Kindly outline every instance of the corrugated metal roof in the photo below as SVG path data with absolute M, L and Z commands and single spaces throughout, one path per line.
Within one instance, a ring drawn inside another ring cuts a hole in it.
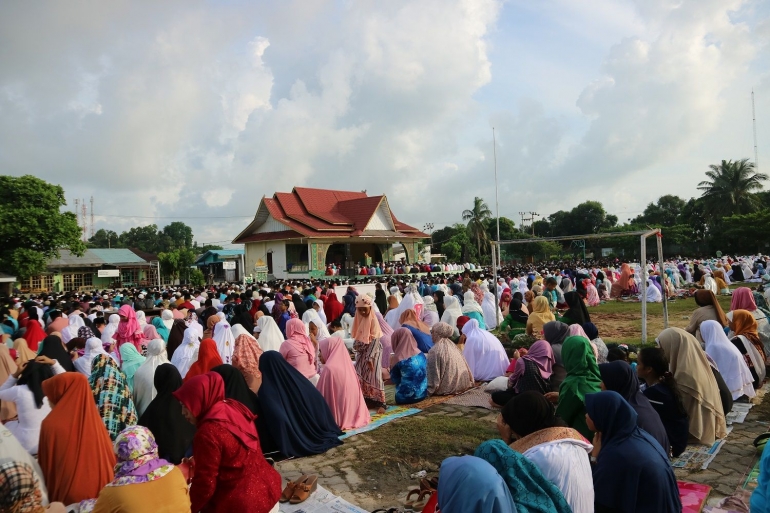
M 245 250 L 209 250 L 196 258 L 195 265 L 203 265 L 239 257 L 245 254 Z
M 233 249 L 229 250 L 210 250 L 210 252 L 217 255 L 221 257 L 224 256 L 237 256 L 245 254 L 245 250 L 238 250 Z
M 134 253 L 130 249 L 116 248 L 112 249 L 104 248 L 98 249 L 90 249 L 89 251 L 91 252 L 108 264 L 129 263 L 146 263 L 145 260 Z
M 60 257 L 51 259 L 47 263 L 47 267 L 51 268 L 68 267 L 99 267 L 103 265 L 134 264 L 141 264 L 148 265 L 146 261 L 128 249 L 118 248 L 113 249 L 105 248 L 98 249 L 87 249 L 83 256 L 77 257 L 68 250 L 59 250 Z

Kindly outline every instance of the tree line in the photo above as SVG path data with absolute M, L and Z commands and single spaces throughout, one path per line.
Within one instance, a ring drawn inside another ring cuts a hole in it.
M 756 172 L 754 164 L 747 159 L 734 161 L 728 160 L 708 167 L 706 179 L 697 184 L 702 196 L 686 200 L 674 194 L 662 195 L 655 203 L 649 203 L 640 215 L 621 224 L 617 216 L 607 213 L 599 201 L 586 201 L 567 211 L 561 210 L 531 224 L 517 228 L 514 220 L 500 217 L 500 240 L 508 240 L 541 237 L 572 236 L 613 232 L 639 231 L 661 227 L 663 234 L 664 252 L 695 256 L 708 256 L 720 251 L 726 254 L 768 252 L 768 243 L 758 233 L 770 220 L 770 191 L 763 190 L 763 182 L 769 179 L 767 175 Z M 490 241 L 497 240 L 497 221 L 483 199 L 476 197 L 471 208 L 462 212 L 463 222 L 432 232 L 432 252 L 446 255 L 452 261 L 490 261 Z M 584 247 L 571 241 L 555 242 L 539 241 L 525 244 L 503 246 L 503 259 L 562 256 L 566 254 L 581 255 Z M 639 256 L 639 237 L 620 237 L 611 239 L 585 239 L 585 250 L 599 256 L 602 247 L 609 247 L 625 256 Z M 649 252 L 654 253 L 656 249 L 650 245 Z

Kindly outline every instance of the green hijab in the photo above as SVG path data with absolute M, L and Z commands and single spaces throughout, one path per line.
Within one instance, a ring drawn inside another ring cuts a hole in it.
M 139 353 L 133 344 L 129 343 L 124 343 L 120 348 L 120 354 L 122 362 L 121 370 L 122 370 L 126 378 L 126 382 L 130 390 L 133 392 L 134 386 L 134 375 L 140 366 L 145 362 L 146 358 Z
M 556 413 L 564 419 L 568 424 L 590 440 L 592 435 L 585 422 L 585 396 L 592 393 L 600 392 L 601 375 L 591 345 L 587 338 L 579 336 L 570 336 L 564 341 L 561 354 L 564 367 L 566 371 L 566 377 L 559 389 L 559 402 Z

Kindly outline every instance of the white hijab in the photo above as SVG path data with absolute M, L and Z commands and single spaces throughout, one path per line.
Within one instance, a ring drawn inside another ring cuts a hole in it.
M 485 291 L 482 306 L 483 316 L 487 329 L 491 330 L 503 322 L 501 309 L 495 307 L 495 296 L 490 292 Z M 497 311 L 497 315 L 495 315 L 495 311 Z
M 231 325 L 225 320 L 222 320 L 214 326 L 213 335 L 213 339 L 216 343 L 218 351 L 223 362 L 225 364 L 231 365 L 235 346 L 235 337 L 232 331 Z
M 318 313 L 314 309 L 310 308 L 303 314 L 302 319 L 308 329 L 311 322 L 315 324 L 318 329 L 317 341 L 323 340 L 331 336 L 325 323 L 321 319 Z
M 280 330 L 272 317 L 264 314 L 257 322 L 257 327 L 260 334 L 259 337 L 258 342 L 261 348 L 266 351 L 273 350 L 278 351 L 285 340 Z
M 113 336 L 117 330 L 119 325 L 120 319 L 119 314 L 111 314 L 108 319 L 108 323 L 102 332 L 101 341 L 103 345 L 109 346 L 114 343 Z
M 328 322 L 324 309 L 324 305 L 322 300 L 318 299 L 314 300 L 314 304 L 318 305 L 320 308 L 317 312 L 318 315 L 321 320 L 325 325 L 329 323 Z
M 660 290 L 653 284 L 651 279 L 647 278 L 646 298 L 646 302 L 653 303 L 662 302 L 662 296 Z
M 179 371 L 182 378 L 184 378 L 192 365 L 197 359 L 202 334 L 195 326 L 196 322 L 185 330 L 183 340 L 179 347 L 174 352 L 171 362 Z
M 69 324 L 67 328 L 63 329 L 61 333 L 63 342 L 66 344 L 68 342 L 73 338 L 77 337 L 77 333 L 80 328 L 85 326 L 84 322 L 80 315 L 76 313 L 71 313 L 68 317 Z
M 480 329 L 477 319 L 471 319 L 463 326 L 462 333 L 466 336 L 465 347 L 463 353 L 475 380 L 488 381 L 504 375 L 510 362 L 500 341 L 488 331 Z
M 756 395 L 752 384 L 753 378 L 741 352 L 727 337 L 722 326 L 716 321 L 711 320 L 703 322 L 700 326 L 700 334 L 705 343 L 705 351 L 715 362 L 719 371 L 731 393 L 734 400 L 744 395 L 750 398 Z
M 161 314 L 161 318 L 164 324 L 168 330 L 171 330 L 174 320 L 173 316 L 173 312 L 170 310 L 164 310 Z
M 102 342 L 99 338 L 91 337 L 86 342 L 84 355 L 76 359 L 73 363 L 76 370 L 88 377 L 91 375 L 92 365 L 93 359 L 100 354 L 105 354 L 109 355 L 103 348 Z
M 463 316 L 459 301 L 455 296 L 445 296 L 444 301 L 444 305 L 445 309 L 440 320 L 456 329 L 457 327 L 457 321 L 458 317 Z
M 236 324 L 231 326 L 231 330 L 234 337 L 237 340 L 241 335 L 245 335 L 249 337 L 256 342 L 256 338 L 251 334 L 240 324 Z
M 463 314 L 467 313 L 476 312 L 483 316 L 483 311 L 481 307 L 475 298 L 474 293 L 470 290 L 464 293 L 464 303 L 462 309 Z
M 140 310 L 136 312 L 136 320 L 138 321 L 139 325 L 142 329 L 147 325 L 145 312 L 141 310 Z
M 134 401 L 138 416 L 141 416 L 157 394 L 154 384 L 154 377 L 156 368 L 165 363 L 170 363 L 167 356 L 166 345 L 162 339 L 156 339 L 149 342 L 147 350 L 147 356 L 145 361 L 136 371 L 134 375 L 134 389 L 133 387 Z

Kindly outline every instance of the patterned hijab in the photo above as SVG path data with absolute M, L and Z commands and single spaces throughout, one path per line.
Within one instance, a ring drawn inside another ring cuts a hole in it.
M 30 465 L 17 461 L 8 461 L 0 465 L 0 511 L 16 513 L 42 513 L 46 511 L 42 504 L 42 495 L 40 491 L 38 479 Z
M 125 375 L 120 370 L 116 362 L 109 355 L 101 354 L 94 358 L 92 365 L 92 372 L 89 378 L 89 383 L 101 417 L 110 435 L 110 438 L 114 441 L 122 430 L 137 423 L 137 415 Z
M 173 470 L 174 466 L 167 461 L 158 457 L 158 446 L 152 433 L 145 427 L 136 425 L 126 428 L 118 435 L 114 443 L 114 451 L 117 457 L 117 463 L 115 467 L 115 479 L 108 486 L 118 486 L 142 483 L 156 480 L 163 477 Z

